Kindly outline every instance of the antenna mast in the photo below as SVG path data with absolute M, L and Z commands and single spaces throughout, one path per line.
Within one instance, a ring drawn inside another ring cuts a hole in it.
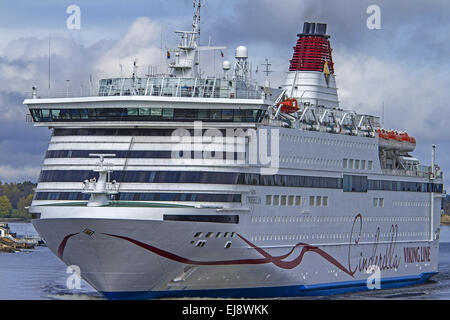
M 168 66 L 171 68 L 171 74 L 176 77 L 195 78 L 201 76 L 199 68 L 200 63 L 199 60 L 199 51 L 213 50 L 226 49 L 226 47 L 199 46 L 200 28 L 200 10 L 205 2 L 201 0 L 195 0 L 193 3 L 195 9 L 191 31 L 175 31 L 175 33 L 180 35 L 180 41 L 176 49 L 168 49 L 169 52 L 175 52 L 175 61 L 169 62 Z M 170 55 L 168 57 L 170 60 Z
M 51 38 L 49 34 L 48 52 L 48 97 L 50 96 L 51 82 Z
M 265 66 L 265 70 L 264 68 L 263 73 L 265 73 L 266 77 L 268 77 L 270 73 L 274 72 L 271 70 L 270 69 L 271 64 L 269 62 L 268 58 L 265 58 L 265 63 L 260 65 Z
M 200 10 L 202 5 L 201 0 L 194 0 L 194 1 L 193 5 L 195 9 L 196 7 L 196 11 L 194 15 L 193 22 L 193 27 L 191 37 L 190 45 L 193 46 L 195 43 L 196 45 L 196 36 L 198 33 L 198 39 L 200 36 Z
M 175 31 L 175 33 L 180 35 L 180 42 L 177 49 L 173 50 L 175 53 L 176 61 L 168 64 L 171 69 L 172 67 L 172 74 L 176 76 L 195 77 L 198 75 L 198 55 L 197 51 L 198 45 L 197 41 L 200 35 L 200 11 L 202 4 L 202 0 L 195 0 L 193 4 L 196 9 L 193 19 L 192 27 L 192 31 Z
M 270 68 L 271 64 L 269 62 L 268 58 L 265 58 L 265 64 L 260 64 L 266 68 L 263 71 L 266 77 L 266 83 L 265 85 L 266 87 L 270 87 L 269 74 L 273 72 Z

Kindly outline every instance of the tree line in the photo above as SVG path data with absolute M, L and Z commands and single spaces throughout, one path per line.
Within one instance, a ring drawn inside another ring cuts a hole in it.
M 20 183 L 2 183 L 0 180 L 0 218 L 31 218 L 26 208 L 31 204 L 36 184 L 29 181 L 24 182 Z

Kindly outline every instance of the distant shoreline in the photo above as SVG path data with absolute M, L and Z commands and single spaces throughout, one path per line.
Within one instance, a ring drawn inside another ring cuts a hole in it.
M 22 222 L 26 223 L 30 222 L 30 220 L 23 218 L 0 218 L 0 223 L 5 223 L 18 222 Z

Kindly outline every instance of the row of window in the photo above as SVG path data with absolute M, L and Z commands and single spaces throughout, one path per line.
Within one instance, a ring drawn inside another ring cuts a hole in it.
M 321 207 L 319 206 L 327 207 L 328 205 L 328 196 L 310 196 L 309 199 L 309 206 L 316 206 Z
M 275 234 L 259 235 L 251 236 L 251 241 L 276 241 L 299 240 L 312 240 L 341 239 L 350 239 L 350 233 L 343 232 L 345 233 L 313 233 L 309 234 L 305 233 L 301 234 Z M 400 232 L 397 237 L 425 237 L 429 235 L 429 232 Z M 380 233 L 380 240 L 388 240 L 392 238 L 392 234 L 388 233 Z M 361 238 L 368 240 L 375 238 L 375 234 L 367 233 L 362 233 Z
M 113 196 L 113 200 L 122 201 L 182 201 L 215 202 L 241 202 L 241 195 L 237 194 L 209 194 L 187 193 L 131 193 L 123 192 Z M 33 200 L 81 200 L 85 201 L 89 200 L 90 196 L 89 194 L 84 194 L 80 192 L 36 192 Z
M 426 192 L 430 192 L 443 193 L 443 184 L 426 183 L 418 182 L 395 181 L 379 180 L 370 180 L 365 176 L 348 175 L 344 175 L 343 180 L 343 192 L 366 192 L 369 190 L 392 191 Z
M 242 110 L 234 109 L 185 109 L 163 108 L 92 108 L 88 109 L 30 109 L 34 122 L 83 121 L 197 121 L 220 122 L 261 122 L 265 114 L 265 110 L 251 109 L 246 109 Z
M 354 221 L 354 216 L 307 216 L 297 215 L 295 216 L 251 216 L 251 223 L 272 223 L 276 222 L 287 223 L 342 223 L 346 225 Z M 375 223 L 386 222 L 421 222 L 421 223 L 429 221 L 429 217 L 421 216 L 397 216 L 393 217 L 387 216 L 373 216 L 371 217 L 364 217 L 363 220 L 365 222 L 371 222 Z
M 283 163 L 293 163 L 311 165 L 316 165 L 332 167 L 339 167 L 341 166 L 341 162 L 340 160 L 336 160 L 320 158 L 315 158 L 295 157 L 293 156 L 283 157 L 281 155 L 280 160 Z
M 343 168 L 346 169 L 366 170 L 366 160 L 354 159 L 343 159 Z M 367 168 L 368 170 L 372 170 L 373 168 L 373 162 L 374 161 L 371 160 L 367 161 Z
M 370 190 L 401 191 L 424 192 L 430 192 L 443 193 L 443 184 L 426 183 L 416 182 L 395 181 L 377 180 L 368 180 L 367 183 L 368 183 L 367 188 Z
M 302 206 L 302 196 L 286 195 L 266 195 L 266 205 L 281 206 Z M 309 196 L 309 206 L 321 206 L 328 207 L 328 196 Z
M 45 158 L 89 158 L 89 154 L 94 153 L 115 154 L 117 158 L 134 158 L 138 159 L 140 158 L 144 159 L 148 158 L 153 159 L 175 159 L 182 158 L 187 159 L 186 154 L 189 153 L 190 159 L 194 159 L 199 156 L 194 153 L 196 151 L 158 151 L 154 150 L 150 151 L 135 151 L 113 150 L 47 150 Z M 281 162 L 299 163 L 304 164 L 330 166 L 337 166 L 341 162 L 338 160 L 305 158 L 295 157 L 280 157 Z M 213 159 L 218 160 L 218 158 L 225 160 L 229 159 L 240 160 L 245 160 L 245 153 L 240 153 L 236 152 L 232 153 L 228 152 L 219 152 L 214 151 L 208 152 L 204 151 L 201 155 L 203 159 Z
M 300 176 L 284 175 L 265 175 L 250 173 L 178 171 L 114 171 L 111 175 L 111 180 L 127 183 L 187 183 L 220 184 L 256 185 L 265 186 L 298 187 L 343 189 L 344 192 L 366 192 L 370 190 L 403 191 L 426 192 L 433 192 L 442 193 L 443 188 L 442 184 L 412 182 L 396 181 L 368 180 L 367 176 L 356 176 L 344 175 L 344 178 Z M 44 170 L 40 172 L 39 182 L 81 182 L 88 179 L 94 178 L 98 179 L 98 173 L 88 170 Z
M 85 201 L 89 200 L 90 196 L 90 194 L 86 194 L 79 192 L 35 192 L 33 200 L 72 200 Z
M 138 128 L 130 129 L 126 128 L 122 129 L 96 128 L 64 129 L 56 128 L 52 131 L 54 136 L 167 136 L 171 136 L 176 129 L 136 129 Z M 194 134 L 194 129 L 187 129 L 193 137 Z M 225 129 L 222 133 L 225 135 Z
M 192 160 L 199 156 L 193 151 L 134 151 L 112 150 L 47 150 L 45 158 L 90 158 L 90 154 L 94 153 L 99 154 L 115 154 L 115 158 L 152 159 L 177 159 L 181 158 L 186 159 L 188 155 Z M 231 152 L 223 152 L 209 151 L 211 152 L 202 151 L 200 155 L 203 159 L 224 160 L 245 160 L 245 153 Z
M 315 145 L 321 144 L 325 145 L 334 146 L 354 148 L 375 149 L 379 147 L 373 143 L 366 143 L 350 141 L 346 141 L 342 139 L 331 139 L 316 137 L 308 137 L 300 136 L 285 134 L 280 134 L 280 140 L 283 141 L 298 143 L 311 143 Z
M 298 176 L 288 175 L 263 175 L 251 173 L 240 173 L 239 176 L 238 184 L 251 185 L 275 186 L 294 187 L 326 188 L 338 189 L 342 188 L 342 178 L 324 177 Z
M 203 172 L 181 171 L 115 171 L 110 174 L 111 180 L 114 180 L 125 183 L 191 183 L 214 184 L 236 184 L 238 181 L 239 173 L 213 172 Z M 81 182 L 95 177 L 98 181 L 99 176 L 98 173 L 88 170 L 42 170 L 39 178 L 39 182 Z
M 284 206 L 301 206 L 302 201 L 301 200 L 301 196 L 287 195 L 266 195 L 266 205 L 270 205 L 279 206 L 279 205 Z
M 404 201 L 394 200 L 393 202 L 393 206 L 397 206 L 416 207 L 428 207 L 432 204 L 431 203 L 430 201 Z

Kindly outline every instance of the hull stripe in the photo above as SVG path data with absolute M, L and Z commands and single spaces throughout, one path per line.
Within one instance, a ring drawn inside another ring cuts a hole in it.
M 263 264 L 272 263 L 278 267 L 284 269 L 292 269 L 298 266 L 302 261 L 305 253 L 309 252 L 313 252 L 319 255 L 349 275 L 353 277 L 354 273 L 347 269 L 329 254 L 317 247 L 304 243 L 297 243 L 287 254 L 279 256 L 273 256 L 271 255 L 261 248 L 255 245 L 240 235 L 238 235 L 241 239 L 260 253 L 265 258 L 253 259 L 227 260 L 215 261 L 197 261 L 188 259 L 139 241 L 137 240 L 122 236 L 110 234 L 104 234 L 113 237 L 125 240 L 165 258 L 185 264 L 198 265 L 227 265 L 250 264 Z M 298 257 L 290 261 L 282 261 L 289 257 L 297 247 L 303 247 Z
M 64 238 L 60 244 L 58 248 L 58 256 L 61 260 L 62 259 L 67 242 L 70 238 L 74 236 L 80 234 L 78 233 L 73 233 L 75 234 L 70 234 L 64 237 Z
M 114 300 L 118 299 L 123 300 L 142 300 L 155 299 L 167 297 L 201 297 L 224 298 L 262 298 L 285 297 L 292 297 L 342 294 L 360 291 L 369 291 L 366 280 L 354 280 L 350 281 L 332 283 L 305 285 L 300 285 L 269 287 L 216 289 L 192 290 L 143 291 L 141 292 L 101 292 L 108 299 Z M 438 272 L 429 272 L 412 276 L 394 277 L 381 279 L 381 289 L 391 289 L 420 284 L 425 282 Z

